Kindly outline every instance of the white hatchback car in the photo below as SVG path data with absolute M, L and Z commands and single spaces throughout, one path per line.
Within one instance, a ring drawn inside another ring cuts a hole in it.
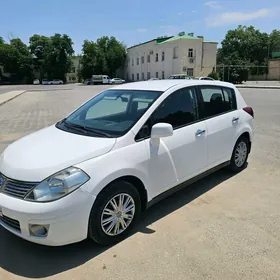
M 241 95 L 234 85 L 228 83 L 190 80 L 175 80 L 169 80 L 138 82 L 121 85 L 101 92 L 58 123 L 22 138 L 7 147 L 0 157 L 0 224 L 9 231 L 27 240 L 37 243 L 54 246 L 78 242 L 88 237 L 99 244 L 111 244 L 119 241 L 126 237 L 142 211 L 171 193 L 227 165 L 235 172 L 241 171 L 246 164 L 253 137 L 253 122 L 254 114 L 252 108 L 247 106 Z

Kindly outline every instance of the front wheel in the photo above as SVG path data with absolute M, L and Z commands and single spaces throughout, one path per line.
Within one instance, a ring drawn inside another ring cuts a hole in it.
M 88 233 L 89 238 L 98 243 L 104 245 L 110 245 L 118 242 L 127 237 L 129 233 L 141 212 L 141 199 L 138 191 L 131 183 L 124 181 L 117 181 L 110 185 L 98 195 L 90 214 Z
M 247 162 L 249 151 L 249 142 L 247 138 L 242 136 L 241 136 L 236 143 L 233 152 L 232 157 L 230 162 L 229 169 L 234 172 L 239 172 L 245 168 Z

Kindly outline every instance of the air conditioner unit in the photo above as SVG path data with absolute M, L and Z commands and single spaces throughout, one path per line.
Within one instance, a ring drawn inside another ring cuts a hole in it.
M 194 58 L 189 58 L 189 62 L 192 63 L 194 63 Z
M 153 51 L 150 51 L 149 54 L 152 55 L 153 53 Z

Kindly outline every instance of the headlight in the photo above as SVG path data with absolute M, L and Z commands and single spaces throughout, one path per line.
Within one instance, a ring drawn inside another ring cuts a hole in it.
M 74 167 L 70 167 L 51 176 L 43 181 L 32 190 L 32 192 L 24 199 L 40 202 L 44 202 L 56 200 L 72 192 L 88 181 L 91 178 L 87 174 L 80 169 Z

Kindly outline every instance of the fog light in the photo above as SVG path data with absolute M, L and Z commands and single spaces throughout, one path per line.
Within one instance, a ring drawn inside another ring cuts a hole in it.
M 38 237 L 46 237 L 48 235 L 49 225 L 41 225 L 31 224 L 30 223 L 29 228 L 30 235 Z

